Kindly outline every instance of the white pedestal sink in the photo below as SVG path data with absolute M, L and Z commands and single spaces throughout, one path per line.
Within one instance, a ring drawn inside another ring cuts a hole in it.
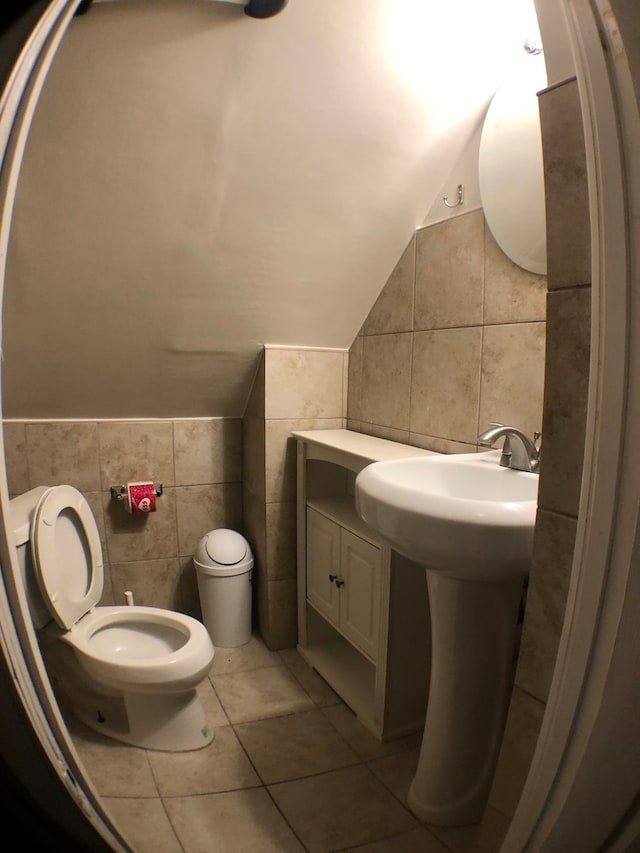
M 356 507 L 363 520 L 403 555 L 426 568 L 432 631 L 432 662 L 427 713 L 418 767 L 409 792 L 409 806 L 421 820 L 442 825 L 462 825 L 480 820 L 486 804 L 501 741 L 510 691 L 517 620 L 523 582 L 530 565 L 537 501 L 538 475 L 499 467 L 500 450 L 477 454 L 420 457 L 375 463 L 364 469 L 356 478 Z

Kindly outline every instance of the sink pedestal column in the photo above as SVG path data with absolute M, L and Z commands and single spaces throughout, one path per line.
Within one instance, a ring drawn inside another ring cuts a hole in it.
M 469 581 L 426 569 L 432 631 L 432 657 L 429 698 L 423 738 L 417 770 L 409 791 L 408 805 L 420 820 L 436 824 L 456 826 L 480 821 L 485 808 L 501 743 L 512 683 L 517 622 L 523 582 L 522 577 L 493 581 Z

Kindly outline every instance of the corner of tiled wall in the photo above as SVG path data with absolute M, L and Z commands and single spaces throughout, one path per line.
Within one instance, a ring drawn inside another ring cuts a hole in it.
M 243 421 L 245 444 L 244 505 L 247 534 L 256 551 L 256 565 L 254 574 L 255 604 L 258 628 L 265 643 L 272 650 L 295 646 L 297 639 L 296 542 L 296 455 L 295 440 L 291 435 L 294 430 L 331 429 L 345 427 L 347 352 L 335 350 L 285 347 L 266 347 Z
M 589 375 L 591 284 L 589 213 L 585 149 L 578 87 L 575 78 L 543 91 L 539 96 L 544 157 L 548 259 L 547 333 L 541 473 L 532 569 L 530 573 L 524 625 L 513 694 L 490 802 L 508 817 L 513 816 L 535 748 L 552 679 L 565 612 L 577 526 L 582 471 Z

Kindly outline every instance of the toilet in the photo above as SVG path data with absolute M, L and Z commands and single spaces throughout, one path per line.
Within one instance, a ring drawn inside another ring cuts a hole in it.
M 26 597 L 52 685 L 59 697 L 81 721 L 97 732 L 127 744 L 150 749 L 176 752 L 198 749 L 210 743 L 215 735 L 208 723 L 196 688 L 205 679 L 214 658 L 214 648 L 205 626 L 192 617 L 160 608 L 132 605 L 97 607 L 103 588 L 103 561 L 99 534 L 93 513 L 81 493 L 70 485 L 35 488 L 9 501 L 10 515 Z

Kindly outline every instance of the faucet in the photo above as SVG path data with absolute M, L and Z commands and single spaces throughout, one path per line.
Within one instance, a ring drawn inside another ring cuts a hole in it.
M 533 440 L 517 428 L 496 423 L 490 423 L 489 428 L 478 436 L 477 443 L 482 446 L 491 447 L 499 438 L 504 437 L 501 457 L 499 463 L 503 467 L 508 467 L 517 470 L 538 473 L 540 460 L 540 453 L 538 442 L 541 436 L 541 432 L 534 432 Z

